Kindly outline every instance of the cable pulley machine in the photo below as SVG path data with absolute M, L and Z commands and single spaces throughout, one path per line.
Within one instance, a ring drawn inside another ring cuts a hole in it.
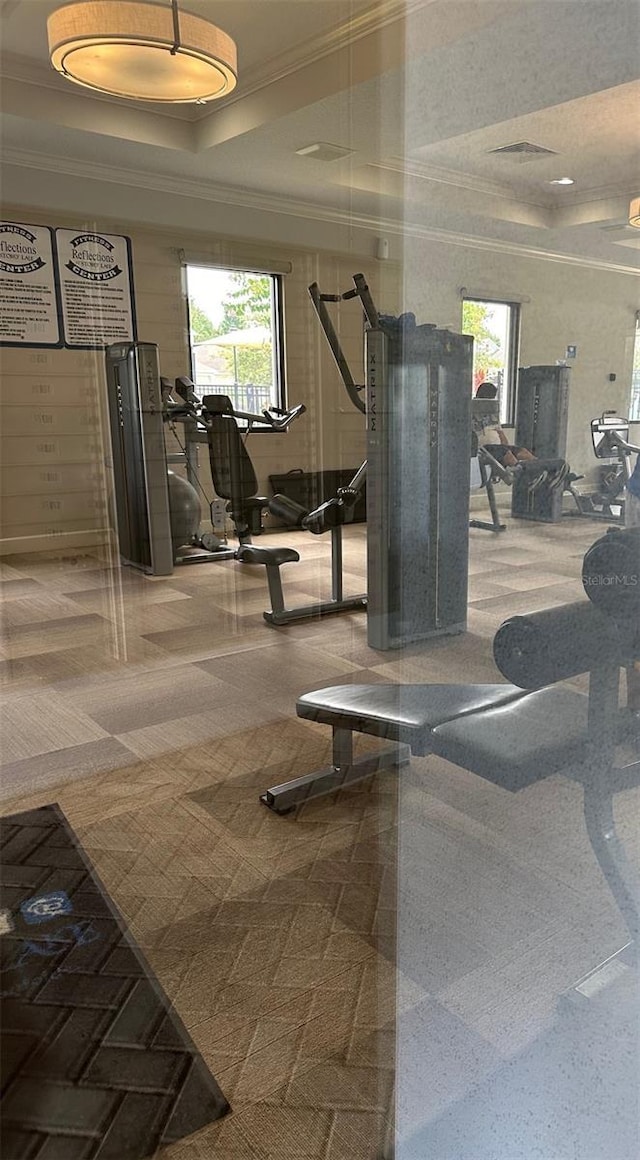
M 122 561 L 155 576 L 172 575 L 173 565 L 239 559 L 238 551 L 211 532 L 200 533 L 201 510 L 198 488 L 212 509 L 198 477 L 197 444 L 206 443 L 212 453 L 214 416 L 205 409 L 190 378 L 180 377 L 174 383 L 160 376 L 157 344 L 138 342 L 112 344 L 106 348 L 106 373 L 111 432 L 111 446 L 118 539 Z M 236 456 L 227 467 L 220 463 L 220 473 L 235 479 L 231 492 L 219 491 L 220 495 L 233 498 L 232 507 L 243 524 L 234 521 L 236 533 L 241 544 L 250 542 L 249 530 L 243 525 L 248 505 L 259 510 L 268 507 L 268 500 L 247 491 L 247 475 Z M 302 405 L 286 410 L 270 406 L 259 414 L 235 411 L 226 396 L 216 396 L 223 401 L 221 412 L 237 435 L 237 418 L 246 422 L 248 431 L 255 425 L 283 432 L 306 409 Z M 178 438 L 180 453 L 166 454 L 164 427 L 167 423 L 177 437 L 176 422 L 184 426 L 184 443 Z M 186 464 L 187 480 L 173 473 L 168 466 L 176 462 Z M 261 562 L 275 563 L 276 549 L 263 549 Z M 297 558 L 296 552 L 286 558 Z
M 315 282 L 308 290 L 350 399 L 367 418 L 367 463 L 368 644 L 380 650 L 402 647 L 412 641 L 466 630 L 468 555 L 468 526 L 473 338 L 429 325 L 417 325 L 413 313 L 397 317 L 379 315 L 363 275 L 355 274 L 354 288 L 341 295 L 322 294 Z M 349 367 L 325 303 L 360 298 L 365 320 L 365 385 L 357 385 Z

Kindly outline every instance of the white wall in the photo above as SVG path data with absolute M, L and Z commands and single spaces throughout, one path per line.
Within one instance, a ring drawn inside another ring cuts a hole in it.
M 179 248 L 207 253 L 216 259 L 261 254 L 292 262 L 292 274 L 287 277 L 285 316 L 289 398 L 307 403 L 308 413 L 288 437 L 255 437 L 251 449 L 263 489 L 271 472 L 300 466 L 309 469 L 355 465 L 364 453 L 363 419 L 349 404 L 307 297 L 307 285 L 314 280 L 332 293 L 346 289 L 355 270 L 365 271 L 381 311 L 412 310 L 419 321 L 461 328 L 461 287 L 468 293 L 522 300 L 521 364 L 556 362 L 571 342 L 579 348 L 572 372 L 568 456 L 575 471 L 595 475 L 588 421 L 605 408 L 627 413 L 639 283 L 634 275 L 567 262 L 409 236 L 403 248 L 397 235 L 391 237 L 391 262 L 377 262 L 374 256 L 380 226 L 310 217 L 219 203 L 98 180 L 76 180 L 59 172 L 47 176 L 45 209 L 44 178 L 38 171 L 6 167 L 3 192 L 14 201 L 3 209 L 5 216 L 53 225 L 89 226 L 132 235 L 140 338 L 160 344 L 163 373 L 172 376 L 186 372 L 188 341 Z M 79 543 L 103 522 L 107 505 L 101 461 L 105 452 L 104 385 L 98 359 L 73 352 L 11 352 L 4 352 L 5 453 L 2 486 L 5 502 L 4 551 L 45 546 L 48 537 Z M 40 452 L 33 436 L 42 399 L 27 394 L 43 384 L 43 374 L 52 387 L 49 394 L 57 440 L 56 463 L 47 477 L 48 452 Z M 336 309 L 337 326 L 355 370 L 361 355 L 360 311 L 353 302 Z M 74 377 L 83 384 L 83 399 L 72 392 Z M 31 462 L 21 452 L 31 447 Z M 81 431 L 79 401 L 84 407 Z
M 577 357 L 572 365 L 567 457 L 575 471 L 593 475 L 595 466 L 589 427 L 590 419 L 605 409 L 613 409 L 624 415 L 628 414 L 636 311 L 638 307 L 639 282 L 636 276 L 532 257 L 482 251 L 463 246 L 413 239 L 406 247 L 404 266 L 404 308 L 413 310 L 420 321 L 431 321 L 457 329 L 461 326 L 461 287 L 470 295 L 522 300 L 520 365 L 552 364 L 564 357 L 567 345 L 577 344 Z M 616 382 L 609 382 L 608 374 L 616 374 Z
M 269 199 L 257 199 L 248 193 L 244 205 L 155 189 L 152 180 L 137 186 L 134 176 L 123 173 L 121 181 L 87 178 L 83 166 L 82 176 L 74 177 L 62 172 L 46 172 L 6 164 L 2 170 L 2 199 L 5 204 L 39 207 L 45 205 L 50 215 L 71 214 L 100 220 L 117 218 L 149 228 L 169 229 L 178 235 L 182 233 L 245 238 L 286 247 L 323 250 L 374 257 L 379 229 L 375 224 L 359 225 L 345 213 L 343 220 L 337 224 L 330 212 L 319 208 L 317 214 L 296 206 L 268 209 Z M 391 239 L 391 258 L 400 253 L 399 240 Z M 177 183 L 174 177 L 167 183 L 173 188 Z
M 12 220 L 60 227 L 97 229 L 130 236 L 139 339 L 158 344 L 162 373 L 171 379 L 190 372 L 187 312 L 181 250 L 197 255 L 199 260 L 269 269 L 272 263 L 288 263 L 292 271 L 284 277 L 285 361 L 289 403 L 305 403 L 307 413 L 285 434 L 254 434 L 248 443 L 262 494 L 270 494 L 268 476 L 294 469 L 356 468 L 364 457 L 364 418 L 349 402 L 308 296 L 308 285 L 316 280 L 326 292 L 337 293 L 352 286 L 352 273 L 363 270 L 376 299 L 393 311 L 399 306 L 399 266 L 355 252 L 345 243 L 342 252 L 221 236 L 216 230 L 202 235 L 182 225 L 173 229 L 149 228 L 129 219 L 89 211 L 68 213 L 26 205 L 4 206 L 4 214 Z M 109 470 L 110 455 L 103 353 L 15 348 L 0 350 L 2 385 L 0 440 L 0 495 L 3 511 L 0 554 L 85 545 L 103 541 L 113 524 L 113 488 Z M 355 377 L 362 379 L 362 321 L 357 302 L 337 303 L 332 313 Z M 200 449 L 200 475 L 205 495 L 213 494 L 206 446 Z

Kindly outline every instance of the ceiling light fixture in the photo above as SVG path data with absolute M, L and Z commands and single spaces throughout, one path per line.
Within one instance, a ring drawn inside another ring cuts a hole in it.
M 633 227 L 640 229 L 640 197 L 635 197 L 631 202 L 629 208 L 628 224 Z
M 225 96 L 234 89 L 237 79 L 237 55 L 235 43 L 227 34 L 209 21 L 193 14 L 178 10 L 178 0 L 170 0 L 166 5 L 122 0 L 93 0 L 63 6 L 52 13 L 47 23 L 51 64 L 66 78 L 78 84 L 108 95 L 142 101 L 180 103 L 205 102 Z
M 553 185 L 568 186 L 575 184 L 575 180 L 569 177 L 564 177 L 557 179 L 552 179 L 549 183 Z

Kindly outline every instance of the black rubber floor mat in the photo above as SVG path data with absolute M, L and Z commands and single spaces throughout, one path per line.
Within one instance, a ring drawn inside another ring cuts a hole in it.
M 7 1160 L 139 1160 L 152 1154 L 159 1145 L 175 1142 L 227 1113 L 229 1106 L 126 928 L 59 808 L 53 805 L 2 819 L 0 831 L 1 1066 L 1 1156 Z

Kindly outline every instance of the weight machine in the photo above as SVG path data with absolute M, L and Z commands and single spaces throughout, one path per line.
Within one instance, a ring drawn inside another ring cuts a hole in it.
M 472 490 L 480 488 L 486 492 L 491 517 L 491 521 L 481 519 L 474 517 L 469 520 L 469 527 L 499 533 L 506 531 L 506 525 L 501 522 L 496 500 L 494 484 L 499 481 L 511 486 L 513 482 L 513 473 L 507 467 L 503 467 L 487 448 L 479 443 L 479 435 L 485 426 L 499 426 L 499 407 L 497 399 L 473 397 L 471 401 L 472 428 L 471 456 L 471 468 L 470 485 Z
M 622 493 L 631 473 L 631 456 L 640 449 L 629 441 L 629 421 L 609 410 L 591 421 L 591 435 L 595 456 L 600 461 L 608 461 L 608 468 L 603 468 L 599 488 L 591 493 L 580 493 L 574 485 L 584 477 L 569 471 L 561 481 L 562 487 L 539 487 L 533 493 L 528 487 L 527 471 L 514 479 L 512 510 L 514 516 L 557 523 L 563 516 L 581 517 L 615 523 L 624 523 L 624 498 Z M 515 440 L 518 445 L 527 447 L 539 459 L 555 458 L 558 462 L 565 459 L 570 376 L 570 368 L 563 366 L 534 366 L 519 369 Z M 569 492 L 575 504 L 575 509 L 563 510 L 563 492 Z
M 584 476 L 571 474 L 567 478 L 567 488 L 577 508 L 564 514 L 574 517 L 582 517 L 616 523 L 624 523 L 624 498 L 622 494 L 632 472 L 631 457 L 640 451 L 640 447 L 629 442 L 629 421 L 616 415 L 614 411 L 605 411 L 601 416 L 593 419 L 590 425 L 594 453 L 597 459 L 609 462 L 609 468 L 603 468 L 598 490 L 592 493 L 580 493 L 573 485 Z
M 468 508 L 471 418 L 470 414 L 473 338 L 417 323 L 413 314 L 386 317 L 378 313 L 363 275 L 355 274 L 354 287 L 342 294 L 322 294 L 316 282 L 308 290 L 350 400 L 367 418 L 367 459 L 360 470 L 367 473 L 368 644 L 382 651 L 436 635 L 461 632 L 466 629 L 468 555 Z M 365 317 L 365 385 L 358 385 L 351 372 L 325 304 L 359 298 Z
M 331 531 L 331 595 L 328 600 L 294 608 L 286 608 L 278 571 L 267 567 L 271 606 L 271 612 L 263 615 L 270 624 L 279 625 L 310 618 L 348 611 L 361 611 L 367 608 L 367 598 L 364 594 L 345 596 L 343 584 L 343 557 L 342 528 L 350 519 L 353 508 L 364 485 L 367 466 L 363 464 L 346 487 L 338 488 L 337 495 L 309 512 L 299 504 L 285 496 L 277 495 L 270 501 L 269 510 L 289 524 L 318 535 Z
M 571 372 L 569 367 L 558 365 L 535 365 L 519 368 L 518 379 L 515 434 L 515 445 L 526 447 L 536 458 L 545 459 L 564 458 L 566 454 L 570 377 Z
M 209 443 L 212 476 L 216 493 L 229 501 L 227 507 L 236 527 L 241 545 L 235 556 L 241 564 L 265 565 L 270 597 L 271 610 L 262 614 L 269 625 L 280 626 L 292 622 L 365 607 L 367 599 L 362 596 L 344 597 L 342 569 L 342 526 L 357 498 L 361 484 L 358 472 L 349 487 L 340 489 L 337 496 L 310 512 L 286 496 L 276 495 L 269 500 L 256 495 L 257 479 L 236 422 L 237 417 L 247 420 L 250 428 L 256 416 L 236 411 L 227 396 L 204 396 L 202 410 Z M 280 568 L 283 563 L 299 561 L 299 554 L 294 549 L 257 547 L 251 543 L 250 520 L 253 510 L 265 508 L 291 526 L 300 526 L 316 534 L 331 530 L 332 544 L 332 595 L 329 600 L 295 608 L 286 608 Z M 282 431 L 304 407 L 300 406 L 280 420 Z
M 487 428 L 500 428 L 499 407 L 497 398 L 472 398 L 472 439 L 471 490 L 482 488 L 486 494 L 491 517 L 490 521 L 474 517 L 469 520 L 469 527 L 500 533 L 506 530 L 506 524 L 501 522 L 495 493 L 495 483 L 502 483 L 515 488 L 518 495 L 516 506 L 519 518 L 546 519 L 545 510 L 554 491 L 563 484 L 566 466 L 563 460 L 555 458 L 530 460 L 523 459 L 511 465 L 504 465 L 492 452 L 496 448 L 479 442 Z M 494 443 L 498 440 L 496 432 Z
M 106 370 L 118 536 L 122 561 L 153 575 L 172 575 L 174 565 L 239 558 L 238 552 L 211 533 L 199 534 L 201 510 L 196 488 L 202 490 L 198 476 L 197 444 L 210 443 L 211 425 L 189 378 L 179 377 L 173 385 L 159 374 L 158 345 L 150 343 L 118 343 L 106 347 Z M 258 424 L 283 432 L 305 409 L 302 405 L 287 411 L 272 407 L 259 414 L 235 412 L 251 426 Z M 174 428 L 178 422 L 184 426 L 184 440 L 179 453 L 167 453 L 164 434 L 165 423 Z M 169 470 L 169 463 L 182 462 L 188 471 L 186 480 Z M 248 542 L 244 528 L 236 527 L 241 544 Z M 260 506 L 266 508 L 269 502 L 266 497 L 255 497 Z M 291 550 L 265 549 L 266 553 L 283 553 Z M 297 559 L 297 552 L 286 558 Z
M 541 462 L 524 464 L 521 471 L 514 476 L 512 495 L 512 517 L 543 522 L 558 522 L 562 519 L 564 481 L 566 476 L 566 450 L 570 377 L 570 368 L 560 365 L 536 365 L 519 368 L 515 432 L 515 445 L 526 448 Z M 538 469 L 554 472 L 552 482 L 548 476 L 541 481 L 535 477 Z

